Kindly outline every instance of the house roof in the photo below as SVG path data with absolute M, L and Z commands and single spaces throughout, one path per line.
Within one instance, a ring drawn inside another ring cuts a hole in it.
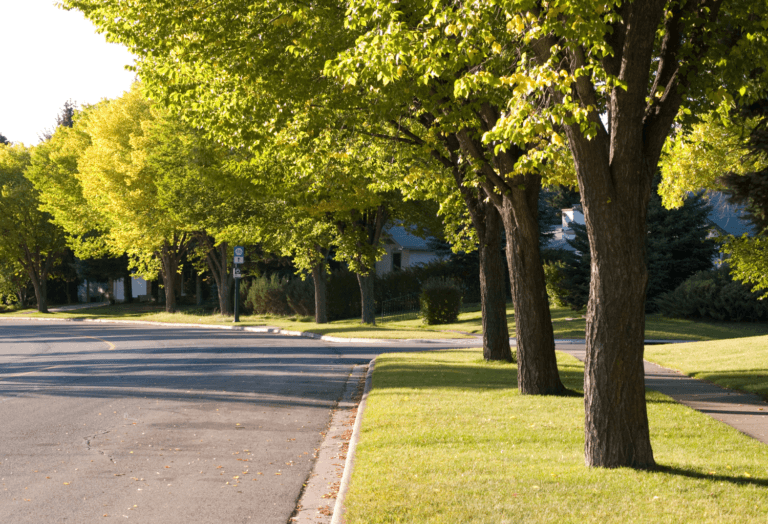
M 425 251 L 432 251 L 427 239 L 424 239 L 410 233 L 403 226 L 391 226 L 386 228 L 385 232 L 392 242 L 404 249 L 409 249 Z
M 752 225 L 744 216 L 743 207 L 734 205 L 728 202 L 727 198 L 722 192 L 708 192 L 707 197 L 712 206 L 712 210 L 708 216 L 709 220 L 719 229 L 726 233 L 739 237 L 745 233 L 754 234 L 754 229 Z

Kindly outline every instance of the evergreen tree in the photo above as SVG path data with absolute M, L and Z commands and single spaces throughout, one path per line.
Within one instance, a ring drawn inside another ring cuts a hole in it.
M 653 190 L 649 204 L 647 219 L 648 233 L 646 244 L 647 251 L 648 283 L 646 297 L 646 311 L 655 309 L 654 299 L 661 294 L 673 290 L 693 274 L 710 268 L 717 249 L 715 242 L 707 238 L 710 227 L 708 217 L 711 207 L 700 194 L 690 194 L 680 208 L 668 210 L 663 207 L 658 193 Z M 566 256 L 561 286 L 568 292 L 563 299 L 575 311 L 586 306 L 589 296 L 591 261 L 586 226 L 572 223 L 574 238 L 567 241 L 577 252 Z M 658 187 L 658 176 L 655 182 Z
M 768 166 L 764 169 L 743 174 L 730 173 L 718 179 L 725 187 L 724 192 L 731 203 L 744 206 L 745 215 L 755 227 L 759 235 L 764 235 L 768 226 Z M 759 118 L 759 122 L 751 131 L 747 143 L 748 153 L 744 161 L 756 158 L 764 158 L 768 151 L 768 100 L 762 100 L 740 111 L 741 116 L 746 119 Z
M 1 133 L 0 134 L 0 144 L 10 144 L 9 140 Z

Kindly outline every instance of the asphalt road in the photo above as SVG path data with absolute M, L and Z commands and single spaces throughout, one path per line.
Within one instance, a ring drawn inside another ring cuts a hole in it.
M 2 321 L 0 331 L 0 523 L 82 523 L 124 521 L 147 523 L 287 523 L 312 466 L 314 455 L 352 367 L 382 352 L 408 348 L 388 346 L 354 347 L 313 340 L 232 331 L 125 325 Z

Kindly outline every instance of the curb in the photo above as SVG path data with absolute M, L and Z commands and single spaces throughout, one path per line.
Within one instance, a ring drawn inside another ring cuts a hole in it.
M 367 402 L 367 397 L 371 388 L 372 376 L 376 359 L 372 359 L 369 364 L 363 394 L 359 404 L 353 429 L 353 433 L 350 440 L 342 478 L 339 490 L 334 507 L 331 524 L 342 524 L 344 509 L 343 505 L 349 486 L 351 475 L 354 465 L 354 457 L 357 443 L 359 441 L 363 415 Z
M 337 337 L 308 332 L 286 330 L 268 327 L 251 327 L 220 325 L 175 323 L 133 320 L 116 320 L 100 318 L 85 318 L 81 319 L 63 318 L 16 317 L 0 317 L 0 320 L 13 320 L 55 322 L 85 322 L 104 323 L 179 327 L 198 329 L 216 329 L 274 334 L 340 343 L 399 344 L 405 343 L 412 344 L 440 344 L 461 342 L 482 345 L 482 341 L 474 338 L 417 339 L 382 339 Z

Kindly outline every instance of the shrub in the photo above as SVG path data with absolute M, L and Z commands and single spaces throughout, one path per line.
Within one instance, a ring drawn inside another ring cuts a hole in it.
M 759 294 L 751 292 L 751 286 L 745 285 L 731 278 L 727 265 L 718 269 L 699 272 L 688 279 L 671 292 L 660 295 L 654 302 L 662 315 L 670 317 L 696 319 L 708 319 L 720 321 L 755 321 L 768 320 L 768 301 L 758 301 Z
M 285 290 L 287 279 L 281 279 L 276 275 L 272 275 L 271 277 L 263 276 L 253 279 L 249 287 L 245 305 L 246 309 L 255 314 L 291 315 L 292 311 L 288 302 Z
M 432 325 L 437 324 L 445 324 L 454 322 L 458 319 L 458 315 L 462 302 L 462 291 L 459 283 L 452 279 L 444 278 L 431 278 L 424 283 L 420 297 L 421 313 L 424 323 Z
M 565 262 L 560 261 L 546 262 L 543 265 L 546 283 L 546 289 L 550 304 L 559 307 L 564 307 L 568 304 L 565 298 L 569 292 L 562 286 L 564 276 L 562 271 L 565 266 Z
M 287 302 L 290 308 L 296 315 L 304 317 L 314 316 L 315 312 L 314 291 L 314 284 L 311 278 L 302 279 L 298 277 L 294 277 L 285 284 L 284 289 L 286 296 Z

